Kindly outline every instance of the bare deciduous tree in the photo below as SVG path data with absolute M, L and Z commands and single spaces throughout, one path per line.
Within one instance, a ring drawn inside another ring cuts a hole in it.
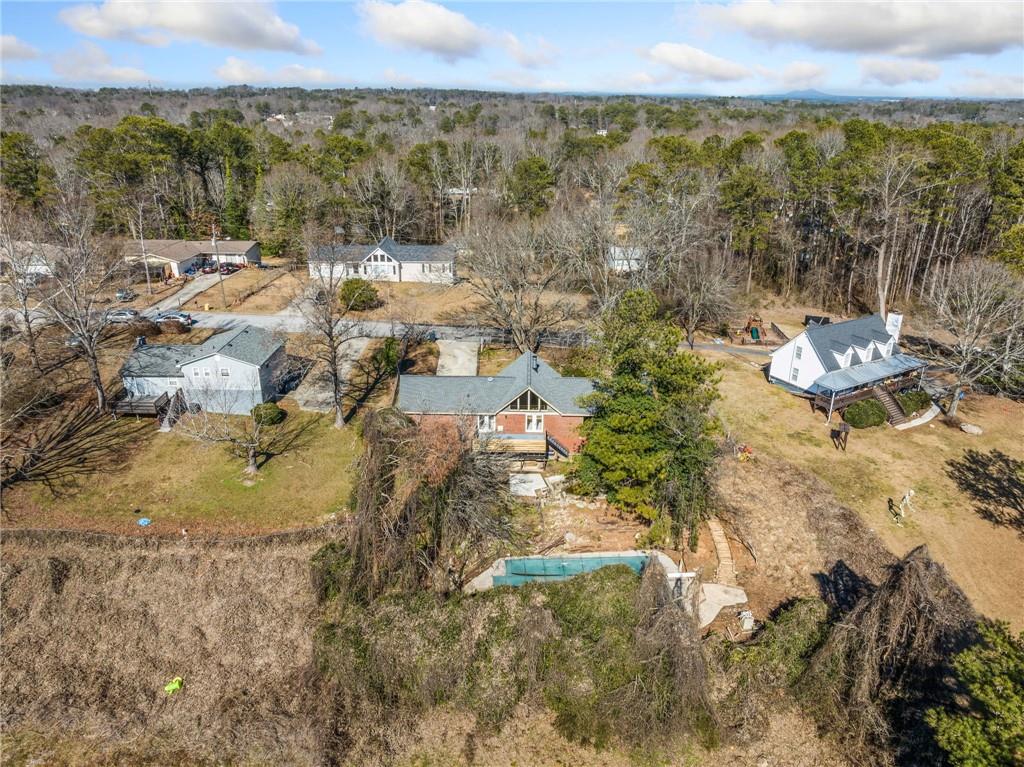
M 416 220 L 413 191 L 404 174 L 396 163 L 382 160 L 373 163 L 355 177 L 352 187 L 352 194 L 358 206 L 357 217 L 363 230 L 377 241 L 385 237 L 398 238 L 410 228 Z
M 0 216 L 0 254 L 4 261 L 1 288 L 10 300 L 23 334 L 23 339 L 33 365 L 38 372 L 42 371 L 38 345 L 38 332 L 45 319 L 38 309 L 40 291 L 38 283 L 45 278 L 51 267 L 52 256 L 54 248 L 39 242 L 41 235 L 37 228 L 23 218 L 15 221 L 4 211 Z
M 719 326 L 728 320 L 733 311 L 735 294 L 737 289 L 736 280 L 727 260 L 718 253 L 705 253 L 684 258 L 674 264 L 665 288 L 664 297 L 677 321 L 685 331 L 688 345 L 693 349 L 695 333 L 699 331 L 716 332 Z
M 334 424 L 337 429 L 345 425 L 344 395 L 346 387 L 345 372 L 346 346 L 361 334 L 357 324 L 348 317 L 352 307 L 341 300 L 340 291 L 346 276 L 346 258 L 344 252 L 314 227 L 307 227 L 304 236 L 310 261 L 318 264 L 304 293 L 296 302 L 304 321 L 305 334 L 315 362 L 329 381 L 331 389 L 331 401 L 335 416 Z
M 249 408 L 254 393 L 240 390 L 211 390 L 186 395 L 189 404 L 178 420 L 176 428 L 191 438 L 204 443 L 224 445 L 234 455 L 245 461 L 245 474 L 252 476 L 258 474 L 260 462 L 300 446 L 308 421 L 287 419 L 283 424 L 278 422 L 262 407 Z
M 940 354 L 952 368 L 956 378 L 949 414 L 956 414 L 960 394 L 965 388 L 981 378 L 1005 376 L 1009 378 L 1024 365 L 1024 287 L 1020 278 L 1001 265 L 990 261 L 978 260 L 962 264 L 949 271 L 935 292 L 932 304 L 938 323 L 955 337 L 955 341 Z
M 509 332 L 513 343 L 522 351 L 536 350 L 542 334 L 557 328 L 576 313 L 571 301 L 552 292 L 566 275 L 566 264 L 553 253 L 549 243 L 538 230 L 527 224 L 504 226 L 490 221 L 475 228 L 475 232 L 465 239 L 462 262 L 469 274 L 468 280 L 474 294 L 482 299 L 482 305 L 472 312 L 478 320 Z
M 100 368 L 99 356 L 107 321 L 104 305 L 119 278 L 127 267 L 119 250 L 97 240 L 93 234 L 93 210 L 87 199 L 87 192 L 83 179 L 70 170 L 58 172 L 55 187 L 55 200 L 50 224 L 59 247 L 53 251 L 52 276 L 41 298 L 41 305 L 51 320 L 69 333 L 68 342 L 75 353 L 87 364 L 91 383 L 95 391 L 98 409 L 106 410 L 107 394 Z

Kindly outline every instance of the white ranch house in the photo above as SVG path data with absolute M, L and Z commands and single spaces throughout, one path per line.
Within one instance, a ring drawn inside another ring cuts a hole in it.
M 309 276 L 335 280 L 350 277 L 359 277 L 373 281 L 408 282 L 423 282 L 449 284 L 454 283 L 456 250 L 450 245 L 430 245 L 398 244 L 388 236 L 375 245 L 342 245 L 322 246 L 311 251 L 308 255 Z
M 172 398 L 180 392 L 186 403 L 196 405 L 210 412 L 246 414 L 256 405 L 269 400 L 277 394 L 277 382 L 286 360 L 284 344 L 264 329 L 247 325 L 212 336 L 203 344 L 148 344 L 141 338 L 120 371 L 129 400 L 157 398 L 164 394 Z

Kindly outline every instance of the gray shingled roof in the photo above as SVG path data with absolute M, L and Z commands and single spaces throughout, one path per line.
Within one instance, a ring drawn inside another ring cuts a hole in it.
M 404 375 L 399 377 L 397 408 L 409 413 L 466 414 L 495 414 L 526 390 L 531 389 L 553 409 L 564 415 L 589 415 L 589 410 L 578 403 L 579 398 L 593 392 L 593 384 L 590 379 L 577 377 L 561 377 L 550 365 L 529 353 L 522 355 L 495 376 L 444 376 Z
M 877 341 L 882 344 L 887 343 L 891 336 L 885 328 L 885 323 L 879 315 L 870 316 L 842 322 L 808 327 L 805 332 L 807 339 L 816 352 L 826 370 L 830 372 L 842 369 L 832 352 L 843 354 L 853 345 L 865 349 L 870 341 Z M 899 351 L 894 345 L 894 354 Z
M 379 248 L 398 262 L 427 262 L 444 263 L 451 262 L 455 256 L 455 249 L 450 245 L 436 245 L 398 244 L 391 237 L 386 237 L 376 244 L 370 245 L 328 245 L 316 247 L 309 259 L 315 261 L 356 262 L 361 261 Z
M 145 344 L 134 349 L 122 367 L 121 372 L 122 377 L 173 377 L 180 376 L 181 372 L 178 366 L 189 359 L 196 345 Z
M 237 329 L 217 334 L 200 345 L 183 345 L 147 344 L 134 349 L 122 367 L 120 375 L 128 377 L 171 377 L 181 375 L 179 366 L 217 354 L 259 366 L 265 362 L 282 346 L 282 342 L 273 336 L 269 331 L 253 326 L 246 325 Z

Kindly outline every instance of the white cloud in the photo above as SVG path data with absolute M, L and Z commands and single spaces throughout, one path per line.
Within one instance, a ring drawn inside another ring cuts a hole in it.
M 417 86 L 426 85 L 425 81 L 408 74 L 400 72 L 388 66 L 382 73 L 382 77 L 385 82 L 396 85 L 407 86 Z
M 863 83 L 875 82 L 891 87 L 913 82 L 933 82 L 941 76 L 941 69 L 937 64 L 925 61 L 871 58 L 864 58 L 859 61 Z
M 487 40 L 488 36 L 486 31 L 472 22 L 464 15 L 427 0 L 409 0 L 396 4 L 374 0 L 366 0 L 357 7 L 366 32 L 378 42 L 397 48 L 409 48 L 433 54 L 450 63 L 477 55 Z
M 818 87 L 823 84 L 828 73 L 828 69 L 821 65 L 807 61 L 794 61 L 785 66 L 779 77 L 785 87 L 792 90 L 800 90 Z
M 491 72 L 491 77 L 516 89 L 538 91 L 559 91 L 567 89 L 569 85 L 564 81 L 538 77 L 534 72 L 524 71 L 507 70 Z
M 740 80 L 751 76 L 751 70 L 743 65 L 708 53 L 700 49 L 685 44 L 661 42 L 657 44 L 647 51 L 645 55 L 652 60 L 685 75 L 690 82 L 701 82 L 709 80 L 719 82 Z
M 285 85 L 318 84 L 333 82 L 339 82 L 340 78 L 334 76 L 324 69 L 295 64 L 290 64 L 273 71 L 255 63 L 231 56 L 219 67 L 215 70 L 216 75 L 223 81 L 234 84 L 268 83 Z
M 966 97 L 989 98 L 1024 98 L 1024 76 L 1018 75 L 999 75 L 976 69 L 969 69 L 964 72 L 966 79 L 956 83 L 950 88 L 954 95 Z
M 502 39 L 506 52 L 521 66 L 527 68 L 538 68 L 550 66 L 557 60 L 559 53 L 558 49 L 548 41 L 541 37 L 536 38 L 532 46 L 527 48 L 513 33 L 506 33 Z
M 140 68 L 113 65 L 108 54 L 96 44 L 89 42 L 83 42 L 78 47 L 53 58 L 51 67 L 55 73 L 65 79 L 73 82 L 105 84 L 112 83 L 138 83 L 154 79 Z
M 93 37 L 131 41 L 147 45 L 164 46 L 173 41 L 198 41 L 212 45 L 247 50 L 277 50 L 303 54 L 319 53 L 321 49 L 313 41 L 303 38 L 298 27 L 283 20 L 268 2 L 203 2 L 199 0 L 148 0 L 144 2 L 123 2 L 116 0 L 106 0 L 101 4 L 82 4 L 63 9 L 58 17 L 76 32 Z
M 991 54 L 1021 46 L 1024 26 L 1024 2 L 982 1 L 909 2 L 905 0 L 842 0 L 838 2 L 806 2 L 802 0 L 740 0 L 724 6 L 702 6 L 701 13 L 706 18 L 771 43 L 801 43 L 817 50 L 872 53 L 929 58 L 944 58 L 966 53 Z
M 39 57 L 39 51 L 32 46 L 20 40 L 15 35 L 2 35 L 0 38 L 0 57 L 3 60 L 19 60 L 34 59 Z

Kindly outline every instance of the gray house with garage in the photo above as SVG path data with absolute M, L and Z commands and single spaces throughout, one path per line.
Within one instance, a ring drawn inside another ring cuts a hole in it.
M 286 362 L 285 344 L 267 330 L 248 325 L 215 335 L 201 344 L 150 344 L 141 338 L 121 369 L 122 382 L 129 399 L 181 396 L 185 402 L 211 412 L 246 414 L 256 405 L 271 399 L 278 393 L 278 383 Z

